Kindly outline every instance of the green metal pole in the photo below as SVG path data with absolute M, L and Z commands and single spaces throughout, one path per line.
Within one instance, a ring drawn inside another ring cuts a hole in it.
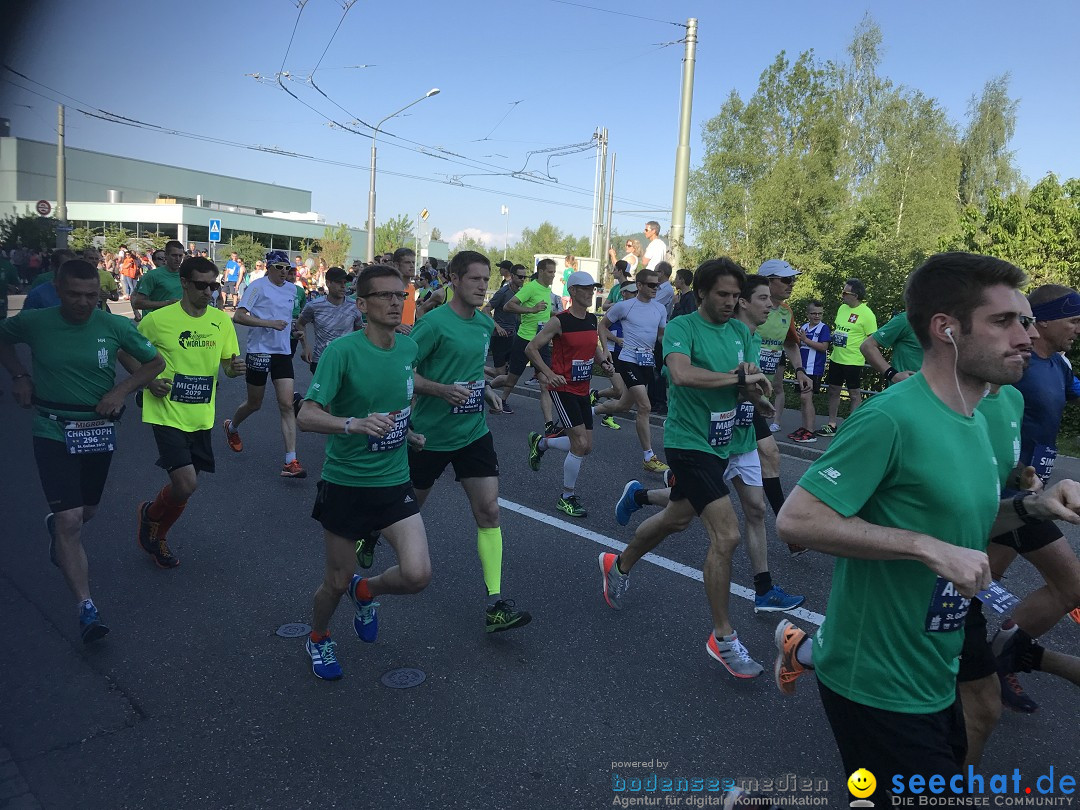
M 686 212 L 690 159 L 690 133 L 697 40 L 697 20 L 691 17 L 687 22 L 682 78 L 679 140 L 676 155 L 671 227 L 669 235 L 669 248 L 673 257 L 673 267 L 677 269 L 681 267 L 684 247 Z

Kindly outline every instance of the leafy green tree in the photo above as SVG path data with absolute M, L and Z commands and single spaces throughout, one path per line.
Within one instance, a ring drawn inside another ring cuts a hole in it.
M 0 222 L 0 244 L 7 251 L 20 245 L 29 250 L 48 251 L 56 246 L 56 231 L 57 219 L 39 217 L 37 214 L 27 213 L 19 216 L 7 215 Z
M 328 226 L 324 229 L 324 233 L 320 243 L 321 250 L 320 257 L 326 262 L 328 267 L 344 267 L 352 244 L 352 238 L 346 224 L 340 223 L 336 228 Z
M 116 253 L 120 247 L 126 247 L 131 246 L 136 237 L 121 226 L 114 228 L 106 228 L 103 233 L 104 237 L 104 251 L 111 253 Z
M 436 226 L 431 229 L 430 239 L 436 241 L 441 241 L 443 237 L 439 228 Z
M 1014 153 L 1007 148 L 1015 132 L 1018 101 L 1008 95 L 1010 76 L 1006 73 L 987 82 L 980 97 L 972 96 L 969 103 L 969 122 L 961 144 L 961 158 L 962 164 L 959 191 L 960 203 L 985 209 L 991 197 L 1016 190 L 1020 183 L 1020 174 L 1014 164 Z
M 376 255 L 392 252 L 401 247 L 412 247 L 415 241 L 414 228 L 414 223 L 411 217 L 405 213 L 394 217 L 381 224 L 376 226 L 374 242 Z
M 77 227 L 70 232 L 68 238 L 68 248 L 74 251 L 79 252 L 94 244 L 95 232 L 89 228 Z
M 223 267 L 229 259 L 232 252 L 236 252 L 243 261 L 247 272 L 253 272 L 256 262 L 264 259 L 267 251 L 266 247 L 257 241 L 249 234 L 234 234 L 230 242 L 220 245 L 216 253 L 219 266 Z

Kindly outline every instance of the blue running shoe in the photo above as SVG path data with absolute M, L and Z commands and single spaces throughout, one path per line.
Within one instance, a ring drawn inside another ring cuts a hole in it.
M 632 514 L 642 508 L 635 500 L 635 493 L 645 488 L 636 480 L 632 480 L 625 485 L 622 495 L 615 507 L 615 518 L 619 525 L 626 526 L 628 523 Z
M 361 575 L 354 575 L 350 583 L 349 596 L 355 607 L 355 613 L 353 625 L 355 633 L 360 640 L 367 643 L 376 642 L 378 631 L 377 608 L 380 604 L 374 600 L 362 601 L 356 597 L 356 587 L 361 579 Z
M 45 526 L 50 538 L 49 551 L 50 560 L 54 566 L 59 567 L 59 563 L 56 554 L 56 547 L 55 518 L 54 513 L 50 512 L 45 518 Z
M 111 630 L 101 621 L 96 607 L 91 603 L 84 602 L 80 609 L 79 621 L 81 638 L 84 644 L 89 644 L 106 636 Z
M 755 597 L 755 613 L 762 612 L 779 612 L 791 610 L 799 606 L 805 601 L 805 597 L 800 595 L 789 595 L 778 586 L 774 585 L 766 594 Z
M 309 636 L 306 642 L 306 648 L 312 662 L 312 672 L 319 678 L 325 680 L 336 680 L 342 678 L 343 672 L 336 658 L 336 644 L 328 635 L 316 643 Z

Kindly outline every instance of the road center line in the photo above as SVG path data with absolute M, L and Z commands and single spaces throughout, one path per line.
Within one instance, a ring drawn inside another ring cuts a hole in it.
M 500 507 L 598 544 L 621 552 L 626 548 L 626 544 L 602 534 L 500 497 L 498 501 Z M 703 573 L 699 570 L 653 553 L 648 553 L 642 559 L 659 567 L 699 582 L 703 582 Z M 785 613 L 820 626 L 826 616 L 800 607 Z M 729 591 L 734 595 L 752 602 L 756 596 L 754 590 L 732 582 Z

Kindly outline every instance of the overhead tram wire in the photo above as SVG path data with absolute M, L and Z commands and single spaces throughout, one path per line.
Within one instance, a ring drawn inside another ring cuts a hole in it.
M 594 11 L 659 23 L 672 25 L 685 28 L 687 24 L 673 21 L 659 19 L 615 10 L 602 8 L 568 0 L 547 0 L 551 2 L 562 4 L 586 9 Z

